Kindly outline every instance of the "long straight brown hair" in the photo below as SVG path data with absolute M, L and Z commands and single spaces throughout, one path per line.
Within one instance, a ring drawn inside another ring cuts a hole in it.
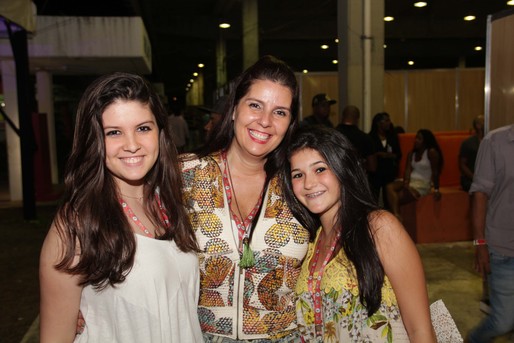
M 144 195 L 145 211 L 155 226 L 164 227 L 164 232 L 158 239 L 175 241 L 178 247 L 184 252 L 197 251 L 198 247 L 182 200 L 182 182 L 177 160 L 177 153 L 167 121 L 167 114 L 158 96 L 148 82 L 140 76 L 126 73 L 115 73 L 100 77 L 87 88 L 78 105 L 72 152 L 68 160 L 65 173 L 65 189 L 62 203 L 56 215 L 55 223 L 64 245 L 62 259 L 55 267 L 71 274 L 82 276 L 81 285 L 90 284 L 99 289 L 122 282 L 133 266 L 136 244 L 134 234 L 119 202 L 117 186 L 105 163 L 105 146 L 102 122 L 102 115 L 107 107 L 117 101 L 136 101 L 148 106 L 155 117 L 159 132 L 159 154 L 156 162 L 145 177 Z M 160 209 L 154 198 L 157 191 L 170 221 L 169 225 L 164 225 Z M 72 264 L 76 255 L 80 256 L 78 263 Z

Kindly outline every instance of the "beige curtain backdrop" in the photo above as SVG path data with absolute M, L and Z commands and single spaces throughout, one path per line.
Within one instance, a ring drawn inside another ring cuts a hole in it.
M 484 114 L 484 92 L 485 72 L 484 68 L 459 68 L 455 69 L 384 71 L 384 111 L 389 113 L 395 126 L 402 126 L 406 132 L 415 132 L 422 127 L 434 131 L 466 131 L 472 129 L 472 121 L 475 116 Z M 311 110 L 311 100 L 315 94 L 324 92 L 333 98 L 333 94 L 338 94 L 337 73 L 327 73 L 297 74 L 301 87 L 301 100 L 303 116 L 309 115 Z M 340 110 L 346 105 L 339 102 L 332 107 L 331 120 L 335 126 L 340 122 Z
M 490 69 L 490 93 L 488 113 L 489 125 L 490 130 L 506 125 L 514 123 L 514 65 L 513 61 L 514 51 L 514 42 L 513 38 L 514 28 L 514 11 L 509 11 L 509 15 L 503 16 L 493 16 L 489 29 L 490 45 L 490 49 L 486 63 Z

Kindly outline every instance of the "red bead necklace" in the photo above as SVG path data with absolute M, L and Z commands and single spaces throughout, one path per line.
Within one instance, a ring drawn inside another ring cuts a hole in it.
M 324 271 L 326 266 L 332 257 L 338 242 L 341 235 L 340 230 L 332 239 L 329 251 L 327 253 L 315 279 L 314 276 L 320 256 L 320 248 L 322 241 L 322 237 L 319 237 L 309 272 L 308 283 L 308 289 L 313 299 L 314 307 L 314 320 L 316 336 L 321 338 L 322 334 L 322 305 L 321 282 Z

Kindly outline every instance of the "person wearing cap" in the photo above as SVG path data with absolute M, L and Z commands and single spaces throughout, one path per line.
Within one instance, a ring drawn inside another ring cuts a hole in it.
M 320 125 L 332 128 L 335 127 L 329 119 L 330 110 L 330 106 L 336 103 L 337 101 L 330 98 L 325 93 L 321 93 L 314 96 L 312 100 L 312 115 L 305 117 L 303 121 L 301 122 L 301 126 Z

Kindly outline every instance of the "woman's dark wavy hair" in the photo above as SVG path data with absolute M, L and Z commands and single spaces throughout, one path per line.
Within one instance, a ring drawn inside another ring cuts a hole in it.
M 434 149 L 438 152 L 439 156 L 439 173 L 441 172 L 444 164 L 444 160 L 442 151 L 437 141 L 435 136 L 430 130 L 426 129 L 420 129 L 417 133 L 422 135 L 423 139 L 423 143 L 425 147 L 427 150 Z M 415 149 L 416 148 L 413 148 L 413 153 Z
M 378 136 L 378 126 L 381 121 L 386 119 L 390 119 L 390 115 L 386 112 L 379 112 L 373 117 L 371 129 L 369 133 L 370 135 L 374 136 Z M 391 126 L 387 133 L 386 132 L 387 137 L 391 136 L 394 134 L 394 130 L 392 124 Z
M 213 130 L 213 133 L 210 139 L 196 154 L 200 157 L 204 157 L 215 152 L 228 149 L 234 138 L 234 125 L 231 114 L 233 113 L 239 102 L 249 91 L 254 82 L 258 80 L 267 80 L 272 81 L 289 88 L 292 94 L 291 113 L 291 121 L 285 136 L 283 140 L 277 148 L 268 154 L 265 166 L 266 175 L 268 180 L 272 178 L 282 167 L 284 163 L 286 154 L 286 148 L 293 132 L 296 129 L 298 121 L 299 99 L 299 89 L 296 77 L 290 67 L 284 62 L 270 55 L 267 55 L 262 57 L 239 76 L 236 81 L 233 90 L 229 95 L 226 102 L 222 120 L 218 124 Z
M 360 162 L 359 156 L 345 136 L 336 130 L 319 126 L 299 129 L 293 137 L 291 144 L 288 150 L 288 162 L 293 154 L 304 149 L 314 149 L 321 155 L 337 178 L 341 188 L 340 199 L 341 206 L 337 215 L 335 227 L 341 229 L 342 233 L 339 244 L 356 268 L 361 303 L 365 305 L 369 316 L 377 311 L 381 302 L 381 290 L 383 285 L 385 273 L 377 252 L 369 222 L 370 214 L 379 209 L 370 190 L 366 173 Z M 293 192 L 290 163 L 287 163 L 283 178 L 286 200 L 293 214 L 310 232 L 312 241 L 321 223 L 318 215 L 312 213 L 296 199 Z
M 177 153 L 167 121 L 167 114 L 158 96 L 147 81 L 139 76 L 126 73 L 115 73 L 99 77 L 87 88 L 78 105 L 72 152 L 67 162 L 65 174 L 65 189 L 62 203 L 56 216 L 55 223 L 64 244 L 63 258 L 55 267 L 71 274 L 82 276 L 81 285 L 92 285 L 97 289 L 123 282 L 133 266 L 136 246 L 135 237 L 128 220 L 120 204 L 118 189 L 112 175 L 106 167 L 104 132 L 102 122 L 102 115 L 107 107 L 118 101 L 136 101 L 148 106 L 155 117 L 159 132 L 159 154 L 155 164 L 145 177 L 144 195 L 145 211 L 154 225 L 165 228 L 159 240 L 174 240 L 179 248 L 185 252 L 199 250 L 184 207 L 181 190 L 182 182 L 177 160 Z M 157 189 L 170 221 L 169 226 L 164 225 L 159 207 L 155 200 L 155 196 Z M 80 255 L 78 263 L 74 264 L 75 255 Z

